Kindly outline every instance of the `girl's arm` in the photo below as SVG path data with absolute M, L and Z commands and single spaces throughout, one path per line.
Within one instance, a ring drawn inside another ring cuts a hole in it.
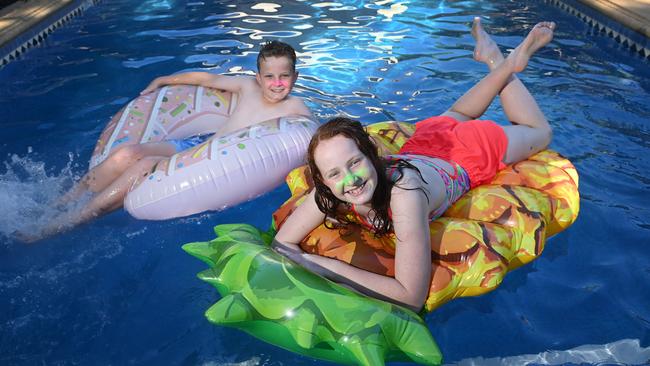
M 205 87 L 220 89 L 232 92 L 239 92 L 246 83 L 252 82 L 252 79 L 247 77 L 219 75 L 205 72 L 187 72 L 189 73 L 184 73 L 158 77 L 151 82 L 140 94 L 147 94 L 162 86 L 169 85 L 182 84 L 197 85 Z
M 283 249 L 287 249 L 292 252 L 303 253 L 298 245 L 310 232 L 323 223 L 325 216 L 318 208 L 315 199 L 315 192 L 313 189 L 306 197 L 303 203 L 299 206 L 291 213 L 277 233 L 273 241 L 272 246 L 283 254 L 285 254 Z
M 334 281 L 348 285 L 356 290 L 368 295 L 397 303 L 417 311 L 421 309 L 428 294 L 431 277 L 431 251 L 429 235 L 428 210 L 427 199 L 421 190 L 405 190 L 394 187 L 391 202 L 391 208 L 393 216 L 393 223 L 397 239 L 395 263 L 395 277 L 385 276 L 363 270 L 338 260 L 316 255 L 291 250 L 277 249 L 281 253 L 310 270 Z

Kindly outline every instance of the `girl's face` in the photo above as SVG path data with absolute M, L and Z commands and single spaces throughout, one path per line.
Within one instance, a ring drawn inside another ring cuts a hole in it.
M 377 185 L 377 173 L 372 163 L 359 149 L 355 141 L 340 134 L 329 139 L 320 141 L 314 151 L 314 161 L 322 177 L 324 184 L 331 190 L 335 197 L 342 201 L 357 205 L 366 205 L 370 203 Z

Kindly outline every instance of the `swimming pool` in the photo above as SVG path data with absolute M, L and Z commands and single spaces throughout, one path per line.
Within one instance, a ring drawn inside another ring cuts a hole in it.
M 21 245 L 7 236 L 17 228 L 25 228 L 48 217 L 43 203 L 85 170 L 96 139 L 110 116 L 158 75 L 191 70 L 251 73 L 259 42 L 279 37 L 298 49 L 300 77 L 296 91 L 322 119 L 345 113 L 369 123 L 390 119 L 412 121 L 441 112 L 486 71 L 471 58 L 472 42 L 468 26 L 473 16 L 482 11 L 487 28 L 504 50 L 517 44 L 524 30 L 543 18 L 559 22 L 555 40 L 535 57 L 522 77 L 551 121 L 555 132 L 552 148 L 572 159 L 581 176 L 582 212 L 573 227 L 551 239 L 540 259 L 509 274 L 499 289 L 485 296 L 455 300 L 426 317 L 431 330 L 449 363 L 471 364 L 481 357 L 501 363 L 557 357 L 560 362 L 580 363 L 577 353 L 593 364 L 610 352 L 620 358 L 647 355 L 650 344 L 650 201 L 650 112 L 650 70 L 647 62 L 559 9 L 541 2 L 345 1 L 333 3 L 307 1 L 279 2 L 282 6 L 260 5 L 250 1 L 102 1 L 49 36 L 42 46 L 32 49 L 0 71 L 0 157 L 0 206 L 4 211 L 0 226 L 0 364 L 121 364 L 292 365 L 324 364 L 283 351 L 232 329 L 211 326 L 202 316 L 217 292 L 194 276 L 205 266 L 179 249 L 181 244 L 213 237 L 211 227 L 219 223 L 244 222 L 268 228 L 271 213 L 289 194 L 285 187 L 229 210 L 162 222 L 137 221 L 121 211 L 32 246 Z M 498 104 L 488 111 L 487 118 L 502 119 Z M 580 347 L 583 352 L 544 354 L 549 350 L 565 351 Z

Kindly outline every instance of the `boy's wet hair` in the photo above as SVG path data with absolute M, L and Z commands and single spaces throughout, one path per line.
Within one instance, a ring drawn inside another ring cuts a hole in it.
M 295 73 L 296 58 L 297 60 L 295 51 L 292 46 L 286 43 L 279 41 L 274 40 L 267 43 L 262 46 L 258 55 L 257 60 L 257 68 L 259 73 L 260 69 L 261 61 L 269 57 L 287 57 L 291 61 L 292 69 Z

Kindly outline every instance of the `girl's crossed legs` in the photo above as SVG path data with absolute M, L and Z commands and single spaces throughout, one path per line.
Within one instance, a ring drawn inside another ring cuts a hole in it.
M 503 162 L 509 164 L 523 160 L 544 149 L 550 143 L 552 135 L 551 127 L 534 99 L 525 86 L 514 74 L 523 71 L 527 65 L 530 58 L 536 51 L 547 44 L 552 40 L 555 23 L 551 22 L 541 22 L 536 24 L 519 46 L 514 49 L 505 59 L 496 44 L 482 27 L 480 18 L 476 17 L 472 27 L 472 34 L 476 41 L 474 56 L 476 60 L 485 63 L 491 72 L 455 102 L 453 106 L 445 113 L 461 121 L 475 119 L 483 114 L 498 94 L 506 116 L 513 125 L 502 127 L 508 139 L 508 146 Z

